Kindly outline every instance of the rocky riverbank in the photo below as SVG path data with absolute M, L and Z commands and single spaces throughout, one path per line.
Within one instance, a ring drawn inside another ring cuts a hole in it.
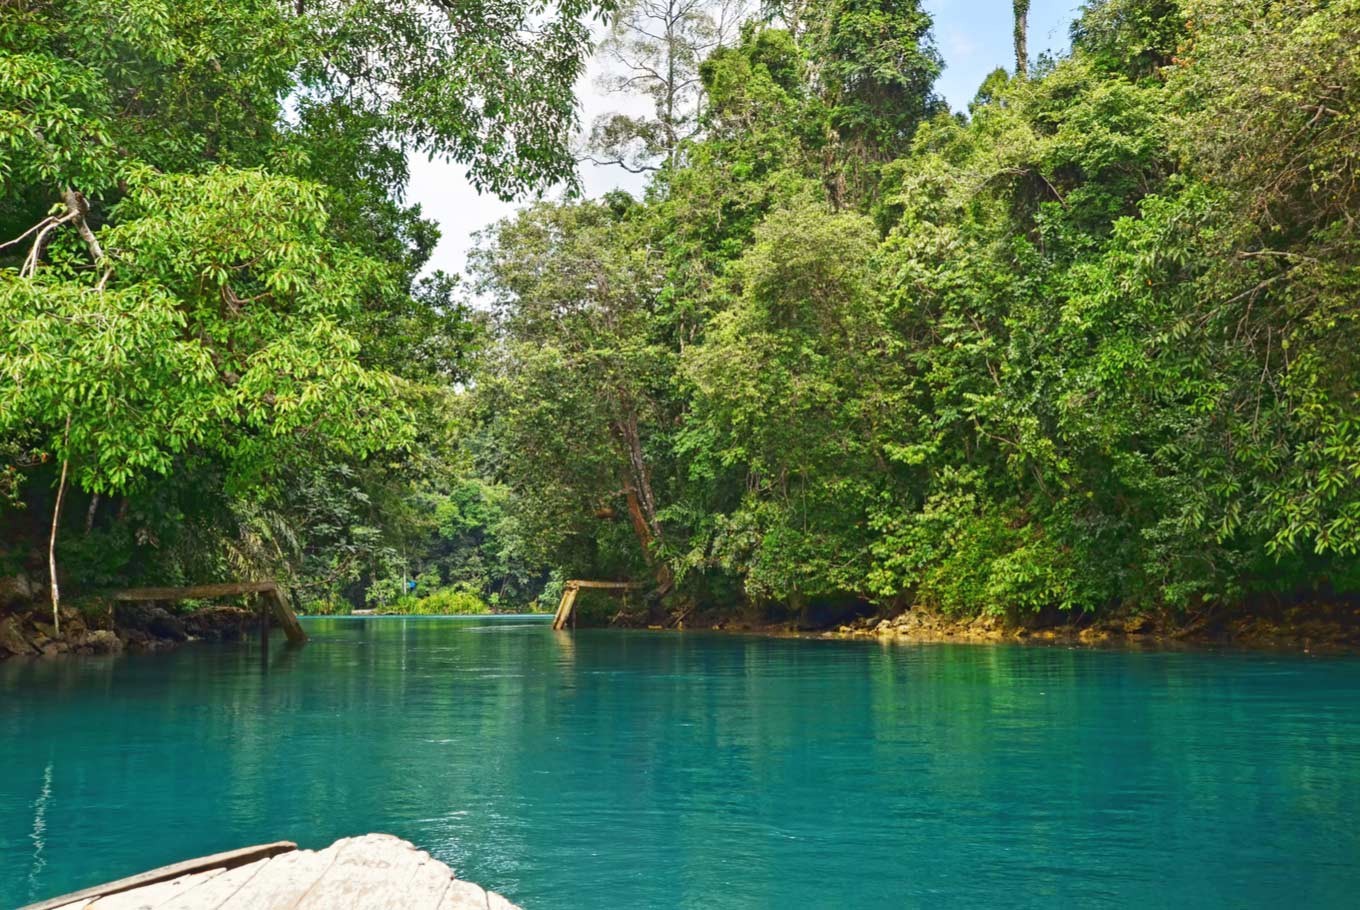
M 892 616 L 862 618 L 819 633 L 828 638 L 866 638 L 902 642 L 1005 642 L 1127 647 L 1210 646 L 1314 652 L 1360 650 L 1360 607 L 1348 604 L 1312 604 L 1268 609 L 1207 609 L 1198 613 L 1170 612 L 1117 613 L 1098 617 L 1090 614 L 1047 616 L 1042 614 L 954 616 L 919 607 Z
M 217 606 L 180 614 L 150 603 L 83 603 L 80 608 L 63 606 L 59 633 L 49 608 L 40 603 L 43 591 L 20 575 L 0 581 L 0 659 L 15 657 L 51 657 L 66 654 L 89 655 L 157 651 L 193 640 L 236 641 L 249 636 L 257 623 L 253 613 L 240 607 Z
M 1360 652 L 1360 603 L 1340 601 L 1208 608 L 1197 611 L 1120 611 L 1098 614 L 1055 611 L 959 616 L 922 606 L 839 621 L 822 617 L 754 618 L 748 610 L 711 608 L 680 611 L 665 618 L 619 612 L 607 624 L 620 627 L 663 629 L 701 629 L 763 635 L 841 639 L 867 639 L 906 643 L 1026 643 L 1076 646 L 1145 648 L 1214 647 L 1311 652 Z

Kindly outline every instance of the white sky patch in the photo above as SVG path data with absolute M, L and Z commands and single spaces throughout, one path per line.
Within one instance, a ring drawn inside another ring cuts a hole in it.
M 972 61 L 976 56 L 979 50 L 979 45 L 968 33 L 952 26 L 946 26 L 937 33 L 937 40 L 942 54 L 947 61 L 953 61 L 958 66 Z
M 408 161 L 411 176 L 406 199 L 422 204 L 423 213 L 439 223 L 443 235 L 426 268 L 427 272 L 442 270 L 453 274 L 462 272 L 476 232 L 511 214 L 530 200 L 506 203 L 491 195 L 479 194 L 467 180 L 463 166 L 438 160 L 430 162 L 424 155 L 412 155 Z M 598 61 L 592 60 L 575 88 L 582 105 L 581 126 L 587 132 L 596 117 L 609 112 L 644 114 L 650 110 L 650 102 L 645 99 L 603 92 L 595 83 L 602 72 Z M 614 189 L 623 189 L 640 196 L 645 183 L 645 175 L 630 174 L 621 168 L 584 163 L 579 167 L 584 191 L 588 197 L 596 197 Z M 546 198 L 561 198 L 562 192 L 559 187 L 543 193 Z
M 924 6 L 935 18 L 935 37 L 947 66 L 935 88 L 955 110 L 966 110 L 983 79 L 995 68 L 1013 66 L 1011 39 L 1012 7 L 1009 0 L 925 0 Z M 425 215 L 438 221 L 443 235 L 426 269 L 462 273 L 475 234 L 528 202 L 505 203 L 492 196 L 481 195 L 468 183 L 461 166 L 416 155 L 409 160 L 411 176 L 406 199 L 421 204 Z M 1080 8 L 1077 0 L 1033 0 L 1030 16 L 1030 50 L 1035 57 L 1042 52 L 1064 52 L 1068 46 L 1068 27 Z M 582 105 L 582 126 L 586 131 L 597 116 L 616 111 L 638 115 L 649 111 L 648 100 L 603 92 L 596 83 L 601 71 L 600 62 L 592 60 L 576 89 Z M 645 184 L 645 175 L 630 174 L 618 167 L 582 164 L 581 175 L 586 196 L 595 197 L 613 189 L 624 189 L 638 196 Z M 543 194 L 548 198 L 560 198 L 560 188 Z

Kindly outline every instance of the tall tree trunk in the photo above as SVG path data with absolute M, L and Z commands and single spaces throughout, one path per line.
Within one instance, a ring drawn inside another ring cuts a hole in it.
M 668 565 L 658 557 L 656 550 L 663 538 L 648 469 L 643 455 L 636 414 L 628 407 L 623 419 L 616 423 L 615 430 L 624 448 L 628 462 L 624 475 L 624 492 L 634 530 L 641 546 L 646 563 L 652 569 L 659 587 L 663 593 L 673 586 L 673 577 Z
M 84 530 L 86 535 L 91 534 L 101 500 L 100 493 L 94 493 L 91 497 L 86 514 L 85 525 Z
M 1014 22 L 1013 29 L 1016 75 L 1023 78 L 1027 76 L 1028 68 L 1027 33 L 1027 21 L 1030 4 L 1030 0 L 1013 0 L 1013 6 Z
M 666 54 L 667 62 L 665 115 L 664 126 L 667 138 L 667 166 L 674 167 L 678 143 L 678 139 L 675 123 L 675 104 L 677 91 L 676 66 L 677 41 L 675 31 L 678 18 L 675 13 L 675 4 L 668 4 L 666 27 Z
M 66 486 L 69 466 L 69 454 L 63 457 L 61 474 L 52 518 L 49 542 L 49 562 L 50 586 L 54 631 L 58 636 L 60 633 L 60 618 L 59 611 L 60 597 L 55 547 Z M 68 414 L 65 427 L 63 449 L 69 441 L 71 418 Z

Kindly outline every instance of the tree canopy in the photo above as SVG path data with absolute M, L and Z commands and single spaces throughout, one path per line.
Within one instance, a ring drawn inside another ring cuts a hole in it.
M 95 540 L 97 576 L 224 571 L 232 553 L 269 551 L 241 544 L 272 527 L 273 565 L 307 511 L 290 485 L 372 470 L 381 458 L 407 466 L 418 443 L 417 431 L 460 375 L 477 329 L 454 298 L 455 279 L 420 274 L 439 234 L 418 207 L 402 203 L 409 154 L 440 156 L 465 164 L 474 186 L 507 196 L 575 180 L 570 141 L 578 125 L 573 88 L 588 52 L 591 18 L 608 12 L 610 3 L 424 3 L 135 0 L 126 4 L 17 0 L 0 8 L 0 311 L 0 436 L 7 440 L 9 498 L 52 515 L 53 537 L 68 479 L 89 504 L 85 536 L 127 538 L 162 551 L 155 560 L 133 560 L 130 546 Z M 341 512 L 342 538 L 362 534 L 360 516 Z M 166 558 L 171 538 L 184 539 L 192 559 Z M 9 561 L 29 561 L 22 535 Z M 26 495 L 15 491 L 25 473 L 37 474 Z M 367 500 L 367 482 L 356 480 L 350 492 Z M 43 503 L 49 471 L 57 503 Z M 192 502 L 187 516 L 169 502 Z
M 989 77 L 966 114 L 946 112 L 931 90 L 940 65 L 927 14 L 914 4 L 805 3 L 753 24 L 700 65 L 707 105 L 699 134 L 604 236 L 588 232 L 579 205 L 546 205 L 520 220 L 553 219 L 562 249 L 582 241 L 597 260 L 645 249 L 648 267 L 615 302 L 630 307 L 588 342 L 592 351 L 647 344 L 648 356 L 627 375 L 647 388 L 641 444 L 658 498 L 658 537 L 685 594 L 702 604 L 741 596 L 757 604 L 849 599 L 881 606 L 919 602 L 959 611 L 1189 607 L 1268 595 L 1313 598 L 1355 591 L 1358 374 L 1354 366 L 1356 88 L 1358 11 L 1354 4 L 1277 3 L 1266 15 L 1232 0 L 1106 0 L 1082 10 L 1069 55 Z M 614 539 L 612 512 L 588 511 L 608 484 L 594 483 L 561 526 L 598 543 Z M 552 446 L 549 476 L 564 506 L 586 490 L 572 476 L 579 447 Z M 578 574 L 616 564 L 566 536 L 555 559 Z M 507 327 L 558 298 L 545 287 L 516 286 Z M 575 399 L 542 391 L 557 407 L 596 417 L 597 391 Z M 490 432 L 524 455 L 505 413 L 491 407 Z M 518 234 L 501 232 L 498 258 L 518 262 L 530 251 Z M 575 315 L 554 306 L 552 338 L 579 337 Z M 497 388 L 522 381 L 501 362 Z
M 524 606 L 570 577 L 643 578 L 677 611 L 734 603 L 798 609 L 824 602 L 976 612 L 1174 608 L 1355 594 L 1360 583 L 1360 390 L 1358 366 L 1360 3 L 1286 0 L 1264 9 L 1236 0 L 1098 0 L 1081 9 L 1068 54 L 1028 58 L 1024 3 L 1014 3 L 1017 70 L 989 74 L 967 111 L 950 111 L 933 89 L 943 64 L 928 12 L 915 0 L 809 0 L 747 9 L 741 4 L 312 3 L 53 0 L 4 4 L 0 25 L 0 304 L 0 494 L 11 561 L 47 531 L 67 483 L 87 520 L 60 545 L 78 583 L 266 571 L 293 579 L 316 606 L 417 596 Z M 650 175 L 643 194 L 533 201 L 483 235 L 467 276 L 422 275 L 438 231 L 403 195 L 408 153 L 463 161 L 477 186 L 506 196 L 573 181 L 576 83 L 596 14 L 612 15 L 616 84 L 652 102 L 653 116 L 601 122 L 594 150 Z

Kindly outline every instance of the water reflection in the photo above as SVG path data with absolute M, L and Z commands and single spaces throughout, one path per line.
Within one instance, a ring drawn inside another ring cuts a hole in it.
M 901 647 L 657 633 L 551 632 L 542 620 L 308 619 L 312 643 L 298 652 L 274 642 L 262 675 L 258 645 L 188 647 L 169 655 L 0 665 L 0 851 L 33 857 L 26 870 L 0 863 L 0 904 L 9 905 L 184 857 L 284 837 L 313 847 L 359 831 L 390 831 L 412 839 L 461 871 L 531 907 L 786 907 L 935 905 L 945 899 L 972 906 L 1347 906 L 1359 879 L 1360 839 L 1352 824 L 1360 799 L 1360 664 L 1351 660 L 982 647 Z M 34 803 L 33 781 L 63 798 Z
M 36 892 L 39 886 L 39 880 L 46 863 L 43 853 L 45 845 L 47 805 L 51 797 L 52 787 L 52 763 L 50 759 L 44 769 L 40 792 L 33 804 L 33 821 L 30 836 L 32 851 L 28 881 L 30 892 Z

